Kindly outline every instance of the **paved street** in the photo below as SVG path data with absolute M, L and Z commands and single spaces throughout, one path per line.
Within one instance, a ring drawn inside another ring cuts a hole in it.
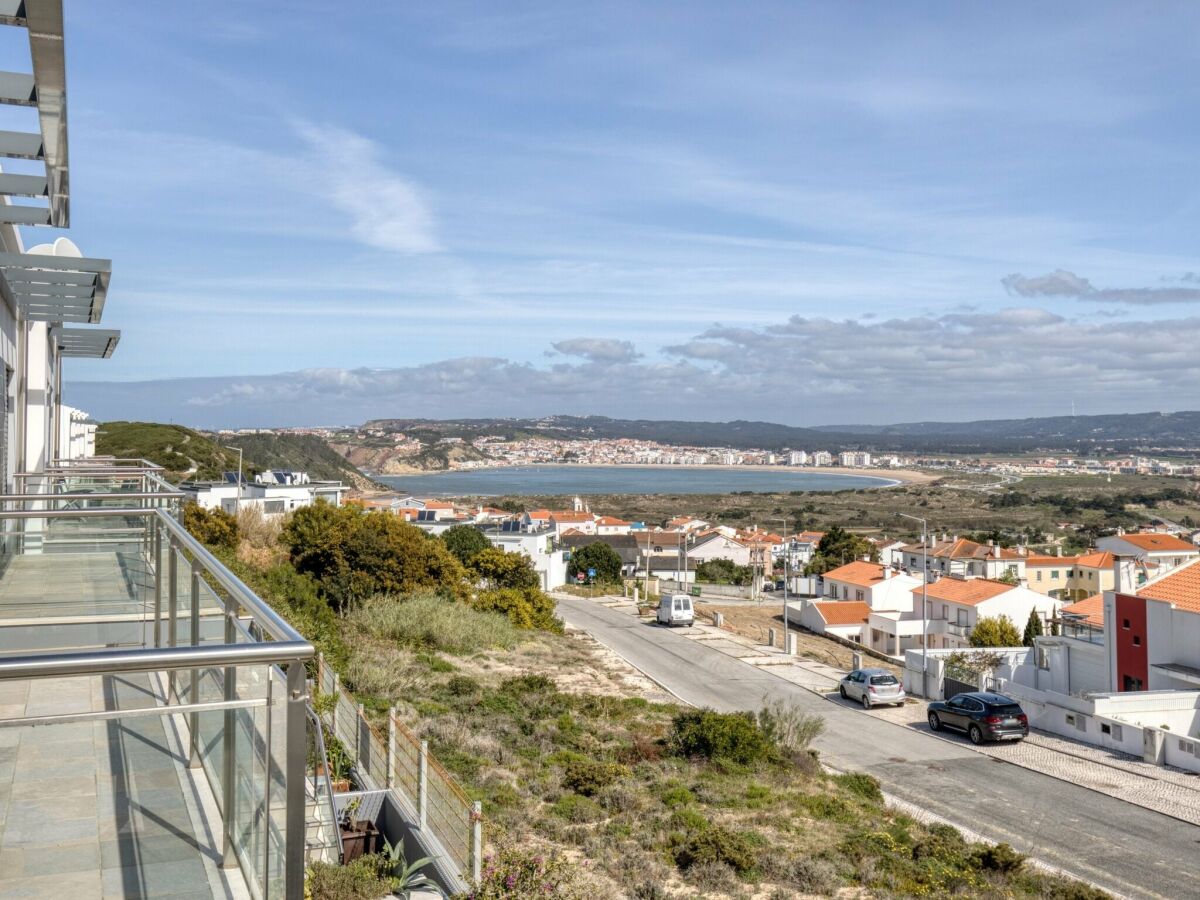
M 1200 828 L 1082 787 L 1005 763 L 998 755 L 983 755 L 973 750 L 838 704 L 668 629 L 657 627 L 590 600 L 559 597 L 559 612 L 569 624 L 585 630 L 688 703 L 724 710 L 755 710 L 765 698 L 782 697 L 825 718 L 827 731 L 816 744 L 824 761 L 837 768 L 863 769 L 878 777 L 888 793 L 997 841 L 1006 841 L 1046 862 L 1126 896 L 1175 898 L 1194 895 L 1200 875 Z

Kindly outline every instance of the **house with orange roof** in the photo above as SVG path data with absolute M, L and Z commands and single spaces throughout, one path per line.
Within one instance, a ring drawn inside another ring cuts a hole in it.
M 1118 557 L 1117 571 L 1118 589 L 1105 595 L 1103 616 L 1105 641 L 1109 649 L 1112 689 L 1119 691 L 1165 690 L 1200 690 L 1200 559 L 1187 563 L 1148 580 L 1135 588 L 1131 567 Z M 1143 534 L 1124 537 L 1148 537 Z
M 633 524 L 633 522 L 610 516 L 601 516 L 595 520 L 595 533 L 601 535 L 614 535 L 629 534 Z
M 914 573 L 927 572 L 932 575 L 956 575 L 996 579 L 1008 574 L 1020 579 L 1026 578 L 1025 553 L 990 542 L 986 545 L 956 536 L 942 535 L 940 539 L 931 536 L 929 545 L 926 549 L 920 542 L 904 545 L 893 551 L 893 558 L 898 557 L 905 568 Z
M 990 579 L 952 576 L 938 579 L 913 590 L 916 608 L 919 612 L 922 594 L 926 597 L 926 617 L 928 621 L 930 648 L 958 649 L 968 647 L 970 635 L 980 618 L 1007 617 L 1019 631 L 1023 631 L 1031 612 L 1035 611 L 1046 622 L 1055 615 L 1060 604 L 1053 599 L 1024 587 Z
M 826 572 L 822 578 L 822 595 L 838 602 L 852 604 L 865 603 L 869 610 L 868 618 L 853 639 L 863 643 L 878 651 L 898 656 L 909 646 L 920 646 L 921 622 L 918 608 L 914 616 L 913 589 L 921 584 L 920 578 L 878 563 L 858 560 Z M 804 606 L 819 605 L 824 601 L 808 601 Z
M 1165 533 L 1153 533 L 1119 534 L 1102 538 L 1097 541 L 1098 550 L 1108 551 L 1119 557 L 1129 557 L 1156 564 L 1160 573 L 1168 571 L 1200 558 L 1200 548 L 1193 543 Z
M 596 516 L 589 512 L 571 510 L 573 511 L 552 511 L 549 520 L 549 524 L 555 531 L 559 535 L 568 530 L 572 530 L 587 534 L 596 534 Z
M 703 520 L 693 517 L 684 515 L 675 517 L 666 523 L 665 530 L 683 532 L 689 532 L 701 530 L 707 528 L 709 523 Z
M 816 601 L 806 603 L 800 613 L 800 625 L 808 630 L 818 634 L 830 634 L 857 642 L 861 642 L 863 630 L 871 611 L 870 607 L 863 601 Z

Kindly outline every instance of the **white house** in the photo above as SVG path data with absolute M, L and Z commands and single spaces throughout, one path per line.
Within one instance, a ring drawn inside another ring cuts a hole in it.
M 800 624 L 805 628 L 817 634 L 830 634 L 857 642 L 861 641 L 862 632 L 870 612 L 870 607 L 863 601 L 805 601 L 800 613 Z
M 634 523 L 616 517 L 608 516 L 601 516 L 595 520 L 595 529 L 594 533 L 600 535 L 620 535 L 629 534 Z
M 1022 633 L 1032 610 L 1036 610 L 1044 621 L 1054 615 L 1059 606 L 1055 600 L 1026 588 L 988 579 L 948 576 L 912 590 L 919 615 L 922 590 L 927 596 L 926 618 L 928 622 L 930 647 L 955 649 L 969 646 L 969 636 L 980 618 L 1007 617 Z
M 748 566 L 751 561 L 751 549 L 743 544 L 723 534 L 714 532 L 704 536 L 700 537 L 694 545 L 688 547 L 686 555 L 693 566 L 710 560 L 721 559 L 729 560 L 737 565 Z
M 873 609 L 903 610 L 912 608 L 912 590 L 922 582 L 919 578 L 876 563 L 865 561 L 855 561 L 826 572 L 822 578 L 824 588 L 823 595 L 831 599 L 864 601 Z
M 268 471 L 257 476 L 254 482 L 242 481 L 239 491 L 238 475 L 231 472 L 224 481 L 200 482 L 185 482 L 179 486 L 187 499 L 206 509 L 220 508 L 233 515 L 240 509 L 257 508 L 266 516 L 282 515 L 321 501 L 340 506 L 346 489 L 339 481 L 313 481 L 304 473 Z
M 931 574 L 956 575 L 994 579 L 1009 574 L 1019 579 L 1026 578 L 1025 564 L 1027 558 L 1018 551 L 1002 547 L 992 542 L 985 545 L 955 536 L 943 535 L 940 540 L 931 538 L 928 548 L 918 543 L 907 544 L 892 551 L 893 560 L 899 555 L 903 566 L 911 572 L 927 571 Z
M 1158 533 L 1139 533 L 1118 535 L 1097 539 L 1097 548 L 1102 551 L 1108 551 L 1119 557 L 1134 558 L 1144 563 L 1153 563 L 1156 567 L 1156 574 L 1162 574 L 1194 560 L 1200 558 L 1200 548 L 1194 544 L 1168 534 Z
M 59 417 L 58 460 L 74 460 L 87 459 L 95 456 L 97 424 L 87 413 L 69 406 L 63 406 Z

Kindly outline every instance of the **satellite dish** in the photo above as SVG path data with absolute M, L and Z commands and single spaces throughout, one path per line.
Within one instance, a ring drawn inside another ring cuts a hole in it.
M 38 244 L 25 251 L 30 254 L 74 258 L 83 258 L 83 254 L 73 241 L 65 237 L 59 237 L 51 244 Z

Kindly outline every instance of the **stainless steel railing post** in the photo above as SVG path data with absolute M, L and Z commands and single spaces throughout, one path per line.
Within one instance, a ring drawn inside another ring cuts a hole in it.
M 151 551 L 153 560 L 154 596 L 153 646 L 157 648 L 161 646 L 161 622 L 163 591 L 162 562 L 162 536 L 157 519 L 153 519 L 150 524 L 152 531 Z
M 286 663 L 287 685 L 287 738 L 285 772 L 286 793 L 285 864 L 285 900 L 303 900 L 305 865 L 305 785 L 307 706 L 309 698 L 306 688 L 306 671 L 302 659 L 295 659 Z
M 190 642 L 194 647 L 200 644 L 199 626 L 200 575 L 199 564 L 193 559 L 191 567 L 190 593 L 191 597 L 190 620 Z M 201 743 L 199 735 L 199 713 L 192 713 L 190 717 L 191 747 L 188 768 L 198 768 L 201 764 Z M 190 673 L 190 702 L 194 703 L 199 702 L 200 669 L 192 669 Z
M 178 545 L 176 537 L 169 537 L 168 554 L 168 645 L 173 648 L 177 646 L 178 626 Z M 178 698 L 177 673 L 172 670 L 169 674 L 169 691 Z
M 234 844 L 236 812 L 235 807 L 235 769 L 237 710 L 227 709 L 224 714 L 223 735 L 222 815 L 224 820 L 222 858 L 222 868 L 232 868 L 238 864 Z M 224 641 L 227 646 L 236 644 L 236 603 L 231 601 L 225 612 L 225 622 Z M 224 699 L 228 701 L 237 699 L 236 683 L 237 667 L 227 665 L 224 669 Z

